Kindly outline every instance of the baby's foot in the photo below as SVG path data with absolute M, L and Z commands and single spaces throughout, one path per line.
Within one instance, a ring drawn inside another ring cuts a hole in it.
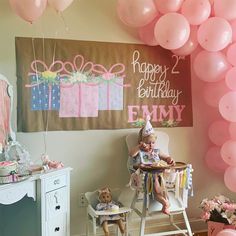
M 163 206 L 162 211 L 164 214 L 169 215 L 170 215 L 170 213 L 169 206 Z
M 167 202 L 164 204 L 163 205 L 162 212 L 165 214 L 170 215 L 169 203 Z

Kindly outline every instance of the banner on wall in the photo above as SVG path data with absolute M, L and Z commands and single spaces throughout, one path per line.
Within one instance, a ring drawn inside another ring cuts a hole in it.
M 191 86 L 190 57 L 182 57 L 174 55 L 169 51 L 158 46 L 154 47 L 136 44 L 114 43 L 55 39 L 37 39 L 17 37 L 15 40 L 16 48 L 17 82 L 17 123 L 18 131 L 27 132 L 50 130 L 112 129 L 131 128 L 141 126 L 146 116 L 150 115 L 153 127 L 171 127 L 176 126 L 181 127 L 192 126 L 192 109 Z

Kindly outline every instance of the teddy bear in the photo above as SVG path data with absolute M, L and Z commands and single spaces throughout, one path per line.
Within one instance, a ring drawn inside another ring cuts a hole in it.
M 106 187 L 101 189 L 98 192 L 99 203 L 96 206 L 96 210 L 100 211 L 104 211 L 108 210 L 114 212 L 119 210 L 119 203 L 116 202 L 112 200 L 112 196 L 111 191 L 109 188 Z M 108 225 L 109 222 L 116 223 L 118 226 L 122 234 L 124 234 L 125 230 L 125 228 L 120 214 L 112 214 L 110 215 L 103 215 L 99 217 L 100 224 L 102 225 L 105 236 L 109 236 L 109 232 Z

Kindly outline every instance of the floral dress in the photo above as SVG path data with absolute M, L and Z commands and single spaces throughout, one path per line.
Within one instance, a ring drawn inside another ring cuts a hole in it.
M 109 210 L 110 209 L 114 206 L 115 206 L 119 205 L 113 201 L 112 201 L 108 203 L 98 203 L 96 207 L 96 210 L 101 211 Z M 121 219 L 121 216 L 119 214 L 115 214 L 113 215 L 108 215 L 100 216 L 99 219 L 101 225 L 102 225 L 104 221 L 112 221 Z

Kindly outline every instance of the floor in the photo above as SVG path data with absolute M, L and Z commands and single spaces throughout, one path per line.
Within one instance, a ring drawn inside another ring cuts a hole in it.
M 195 233 L 194 236 L 207 236 L 207 232 L 203 232 L 205 233 Z

